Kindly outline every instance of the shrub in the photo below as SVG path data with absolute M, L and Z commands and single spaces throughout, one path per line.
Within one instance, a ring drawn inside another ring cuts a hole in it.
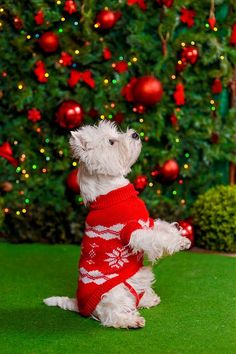
M 195 227 L 196 239 L 196 245 L 211 250 L 234 252 L 236 251 L 236 186 L 217 186 L 200 195 L 194 204 L 192 209 L 193 223 Z

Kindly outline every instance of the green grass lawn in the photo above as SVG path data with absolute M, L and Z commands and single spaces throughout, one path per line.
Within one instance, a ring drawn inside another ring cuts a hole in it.
M 21 353 L 25 354 L 70 353 L 81 354 L 85 353 L 118 354 L 126 353 L 149 354 L 193 354 L 197 353 L 212 354 L 231 354 L 236 353 L 236 259 L 212 254 L 196 254 L 189 252 L 184 252 L 160 261 L 154 268 L 157 280 L 155 287 L 162 300 L 161 304 L 155 308 L 141 311 L 146 320 L 146 327 L 138 330 L 124 330 L 108 328 L 104 328 L 95 320 L 83 318 L 75 313 L 64 311 L 58 308 L 47 307 L 42 303 L 42 299 L 54 295 L 64 295 L 73 296 L 76 288 L 79 247 L 71 245 L 43 245 L 39 244 L 25 245 L 13 245 L 0 242 L 0 354 L 14 354 Z

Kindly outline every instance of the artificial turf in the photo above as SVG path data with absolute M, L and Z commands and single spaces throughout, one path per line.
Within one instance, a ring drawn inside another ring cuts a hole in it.
M 49 353 L 82 354 L 86 353 L 117 354 L 131 353 L 144 354 L 236 354 L 236 259 L 212 254 L 195 254 L 187 251 L 162 260 L 154 268 L 157 279 L 155 287 L 162 300 L 160 305 L 152 309 L 141 310 L 142 315 L 146 318 L 146 327 L 138 330 L 131 330 L 104 328 L 97 322 L 91 319 L 83 318 L 76 313 L 46 306 L 42 303 L 42 299 L 53 295 L 62 295 L 73 296 L 75 292 L 77 276 L 77 262 L 79 254 L 79 247 L 71 245 L 47 245 L 37 244 L 14 245 L 3 242 L 0 247 L 0 354 L 7 354 L 45 354 Z

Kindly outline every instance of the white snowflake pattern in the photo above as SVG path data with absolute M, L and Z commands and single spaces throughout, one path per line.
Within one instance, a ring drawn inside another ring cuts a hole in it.
M 106 259 L 105 258 L 105 262 L 108 262 L 110 267 L 113 268 L 117 268 L 124 267 L 122 266 L 126 263 L 129 263 L 128 259 L 127 259 L 130 254 L 128 249 L 124 247 L 122 248 L 118 247 L 111 252 L 113 253 L 105 253 L 110 257 Z

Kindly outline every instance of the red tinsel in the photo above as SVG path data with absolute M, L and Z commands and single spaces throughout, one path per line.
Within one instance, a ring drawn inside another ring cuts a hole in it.
M 70 14 L 72 14 L 76 12 L 77 12 L 77 6 L 75 2 L 76 1 L 71 0 L 67 0 L 65 1 L 64 10 Z
M 176 86 L 176 87 L 175 91 L 173 95 L 176 105 L 183 105 L 185 104 L 185 100 L 184 85 L 182 83 L 178 83 Z
M 18 163 L 17 159 L 14 158 L 13 155 L 12 149 L 9 143 L 7 141 L 0 146 L 0 156 L 6 159 L 15 167 L 19 166 L 18 165 Z
M 65 52 L 62 52 L 61 55 L 59 62 L 61 64 L 64 66 L 68 66 L 72 65 L 73 59 L 73 57 L 69 54 Z
M 119 73 L 120 73 L 124 72 L 128 70 L 128 64 L 123 60 L 121 61 L 120 61 L 117 63 L 115 63 L 114 70 Z
M 83 71 L 85 72 L 80 72 L 76 70 L 71 70 L 70 74 L 70 78 L 68 79 L 68 83 L 70 87 L 74 87 L 80 80 L 84 81 L 86 84 L 92 88 L 96 87 L 95 86 L 95 82 L 93 78 L 92 77 L 92 72 L 89 70 Z
M 130 7 L 131 6 L 135 4 L 137 4 L 141 9 L 145 11 L 147 8 L 147 4 L 146 6 L 145 0 L 128 0 L 127 3 Z
M 194 24 L 195 11 L 186 9 L 187 8 L 181 8 L 181 14 L 180 18 L 181 22 L 187 24 L 188 27 L 192 27 Z
M 42 10 L 39 10 L 34 17 L 35 23 L 38 25 L 42 25 L 44 22 L 44 14 Z
M 33 109 L 28 110 L 28 116 L 27 114 L 28 120 L 29 120 L 33 122 L 34 123 L 35 123 L 40 120 L 41 120 L 41 114 L 39 110 L 35 108 L 31 108 Z
M 49 78 L 45 77 L 46 70 L 45 67 L 45 63 L 44 65 L 43 61 L 40 60 L 35 63 L 35 65 L 34 72 L 37 77 L 37 78 L 39 82 L 44 83 L 48 81 L 48 79 Z

